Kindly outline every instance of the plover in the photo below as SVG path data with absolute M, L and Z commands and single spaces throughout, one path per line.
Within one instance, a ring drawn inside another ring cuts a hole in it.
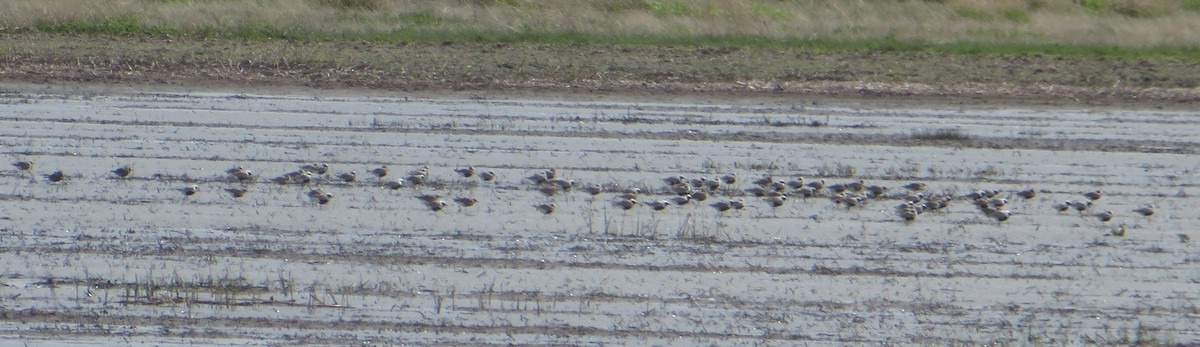
M 1102 193 L 1099 189 L 1095 191 L 1087 192 L 1083 194 L 1086 197 L 1091 200 L 1098 200 L 1102 197 Z
M 200 188 L 196 185 L 192 185 L 180 189 L 181 192 L 186 196 L 192 196 L 196 194 L 200 191 Z
M 226 188 L 225 191 L 229 193 L 232 197 L 236 198 L 240 198 L 244 196 L 248 193 L 248 189 L 244 188 Z
M 386 165 L 382 165 L 381 167 L 375 168 L 371 170 L 371 173 L 378 178 L 382 178 L 388 175 L 389 171 L 388 166 Z
M 477 199 L 469 197 L 458 197 L 454 199 L 455 202 L 464 207 L 470 207 L 476 204 L 478 201 Z
M 547 204 L 543 204 L 535 205 L 534 207 L 540 212 L 547 215 L 551 214 L 555 212 L 556 208 L 555 204 L 551 203 Z
M 459 174 L 465 178 L 469 178 L 475 175 L 476 173 L 476 169 L 472 166 L 473 167 L 454 169 L 455 172 Z M 487 179 L 484 180 L 487 181 Z M 482 174 L 481 177 L 482 179 Z
M 126 178 L 130 176 L 133 172 L 132 166 L 127 164 L 110 171 L 120 178 Z
M 339 174 L 337 177 L 341 180 L 346 183 L 352 183 L 356 181 L 357 179 L 357 175 L 355 171 L 349 171 L 351 172 L 343 173 Z
M 1145 206 L 1134 210 L 1132 211 L 1140 214 L 1144 216 L 1150 216 L 1154 214 L 1154 205 L 1147 205 Z
M 329 169 L 329 165 L 326 163 L 318 163 L 314 164 L 305 164 L 300 167 L 301 170 L 306 171 L 312 172 L 318 174 L 323 174 L 327 173 Z
M 13 167 L 20 171 L 32 171 L 34 165 L 32 161 L 26 160 L 19 160 L 12 163 Z
M 496 176 L 494 172 L 489 170 L 485 172 L 479 173 L 479 178 L 485 182 L 489 182 L 494 180 Z
M 61 182 L 67 179 L 67 176 L 60 170 L 58 170 L 54 172 L 45 176 L 47 180 L 53 183 L 56 183 Z

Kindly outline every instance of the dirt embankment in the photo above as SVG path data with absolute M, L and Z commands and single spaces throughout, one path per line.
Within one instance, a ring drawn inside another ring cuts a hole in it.
M 268 87 L 357 88 L 385 90 L 484 90 L 676 94 L 689 93 L 716 93 L 726 95 L 805 95 L 839 97 L 921 97 L 946 98 L 961 102 L 997 100 L 1048 103 L 1174 107 L 1200 99 L 1200 68 L 1190 62 L 1169 58 L 1122 59 L 1087 57 L 965 55 L 930 52 L 812 52 L 791 48 L 783 49 L 589 45 L 554 45 L 456 42 L 427 43 L 301 42 L 57 35 L 24 33 L 4 35 L 7 43 L 0 51 L 0 76 L 7 80 L 39 83 L 59 81 L 114 84 L 202 86 L 226 85 Z

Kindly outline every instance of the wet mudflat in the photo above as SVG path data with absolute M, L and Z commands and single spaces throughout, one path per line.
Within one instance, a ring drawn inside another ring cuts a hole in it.
M 1149 109 L 1072 109 L 1013 106 L 963 107 L 720 99 L 622 101 L 609 98 L 323 94 L 311 91 L 260 95 L 231 91 L 181 92 L 52 92 L 12 88 L 0 96 L 0 140 L 7 162 L 32 162 L 28 171 L 5 163 L 0 181 L 0 335 L 22 342 L 232 344 L 328 344 L 362 343 L 575 345 L 629 342 L 666 345 L 728 344 L 963 343 L 1061 344 L 1196 343 L 1199 339 L 1195 231 L 1200 113 Z M 907 222 L 896 208 L 919 193 L 921 199 L 948 197 L 946 208 L 927 208 Z M 663 178 L 709 181 L 735 174 L 735 183 L 687 184 L 708 198 L 685 200 Z M 787 199 L 777 207 L 755 193 L 756 179 L 784 182 Z M 990 192 L 1012 216 L 1003 222 L 977 206 L 969 193 Z M 883 194 L 838 193 L 832 186 L 857 182 L 889 188 Z M 1066 200 L 1092 203 L 1081 210 L 1054 208 Z M 719 211 L 711 205 L 735 200 L 746 208 Z M 634 187 L 640 191 L 630 209 L 619 206 Z M 229 172 L 239 167 L 254 174 L 241 181 Z M 125 165 L 134 170 L 124 179 L 112 171 Z M 298 171 L 324 162 L 328 172 Z M 1150 217 L 1132 211 L 1150 205 L 1156 210 Z M 47 176 L 60 169 L 66 179 L 53 183 Z M 387 165 L 388 174 L 378 178 L 370 171 Z M 1029 200 L 1015 194 L 1028 189 L 1037 193 Z M 497 177 L 485 182 L 477 174 L 490 171 Z M 471 198 L 478 202 L 465 207 L 454 199 Z M 902 188 L 923 181 L 923 191 Z M 354 171 L 353 183 L 338 177 Z M 1083 194 L 1101 190 L 1097 201 Z

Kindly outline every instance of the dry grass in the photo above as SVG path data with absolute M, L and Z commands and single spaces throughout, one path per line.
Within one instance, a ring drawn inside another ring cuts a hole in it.
M 1200 0 L 953 0 L 901 1 L 882 0 L 826 1 L 613 0 L 583 2 L 562 0 L 471 0 L 435 2 L 394 0 L 265 0 L 243 1 L 182 0 L 19 0 L 0 3 L 0 26 L 6 29 L 45 28 L 49 25 L 113 21 L 136 24 L 138 28 L 176 32 L 251 31 L 265 28 L 290 35 L 387 35 L 408 31 L 468 34 L 482 32 L 521 34 L 569 33 L 623 39 L 651 36 L 683 38 L 694 37 L 754 37 L 789 40 L 895 40 L 940 43 L 980 42 L 988 43 L 1113 45 L 1123 47 L 1200 46 Z

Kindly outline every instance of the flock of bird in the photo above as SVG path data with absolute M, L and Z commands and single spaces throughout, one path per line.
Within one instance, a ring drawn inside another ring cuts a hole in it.
M 903 221 L 912 222 L 925 212 L 945 209 L 956 201 L 969 201 L 986 217 L 1001 223 L 1009 220 L 1015 213 L 1007 209 L 1011 199 L 1032 199 L 1038 194 L 1033 188 L 1006 194 L 999 190 L 976 190 L 960 196 L 941 193 L 928 193 L 926 183 L 914 182 L 901 186 L 902 190 L 892 194 L 889 187 L 867 183 L 862 180 L 828 184 L 825 179 L 806 180 L 802 177 L 784 178 L 767 175 L 751 180 L 749 188 L 739 189 L 739 176 L 730 173 L 717 178 L 673 176 L 662 179 L 663 185 L 660 189 L 594 184 L 578 187 L 574 180 L 561 177 L 554 168 L 538 171 L 522 179 L 524 185 L 548 197 L 577 190 L 595 197 L 605 193 L 613 193 L 612 205 L 624 210 L 645 206 L 654 211 L 661 211 L 673 206 L 704 203 L 720 212 L 747 208 L 746 196 L 760 199 L 772 208 L 780 208 L 793 199 L 827 198 L 840 208 L 857 208 L 877 200 L 899 200 L 894 212 Z M 279 185 L 298 185 L 310 188 L 305 195 L 318 205 L 325 205 L 334 201 L 334 196 L 320 187 L 327 183 L 354 184 L 360 180 L 356 171 L 333 173 L 327 163 L 303 164 L 297 169 L 266 180 Z M 386 164 L 368 171 L 380 186 L 393 190 L 439 184 L 444 181 L 434 179 L 428 166 L 422 166 L 398 178 L 388 178 L 392 173 Z M 1089 214 L 1102 222 L 1112 221 L 1115 214 L 1110 210 L 1094 212 L 1095 202 L 1103 198 L 1103 193 L 1098 190 L 1083 193 L 1079 200 L 1066 200 L 1052 206 L 1059 212 L 1077 211 L 1081 217 Z M 228 181 L 240 183 L 238 187 L 224 189 L 234 198 L 241 198 L 250 192 L 249 185 L 260 181 L 259 175 L 241 166 L 235 166 L 225 170 Z M 441 195 L 429 193 L 414 196 L 433 212 L 441 211 L 451 205 Z M 455 175 L 464 178 L 478 177 L 482 182 L 493 182 L 498 178 L 494 171 L 483 171 L 468 167 L 454 169 Z M 135 172 L 132 166 L 124 165 L 110 171 L 118 179 L 130 178 Z M 16 170 L 33 175 L 34 162 L 19 160 L 11 164 Z M 463 208 L 476 205 L 479 201 L 474 197 L 460 196 L 449 199 Z M 70 177 L 60 169 L 44 176 L 50 183 L 61 183 Z M 534 209 L 544 214 L 553 214 L 558 208 L 553 202 L 533 204 Z M 202 189 L 197 185 L 189 185 L 178 189 L 186 198 L 198 194 Z M 1151 216 L 1155 213 L 1153 204 L 1131 210 L 1142 216 Z

